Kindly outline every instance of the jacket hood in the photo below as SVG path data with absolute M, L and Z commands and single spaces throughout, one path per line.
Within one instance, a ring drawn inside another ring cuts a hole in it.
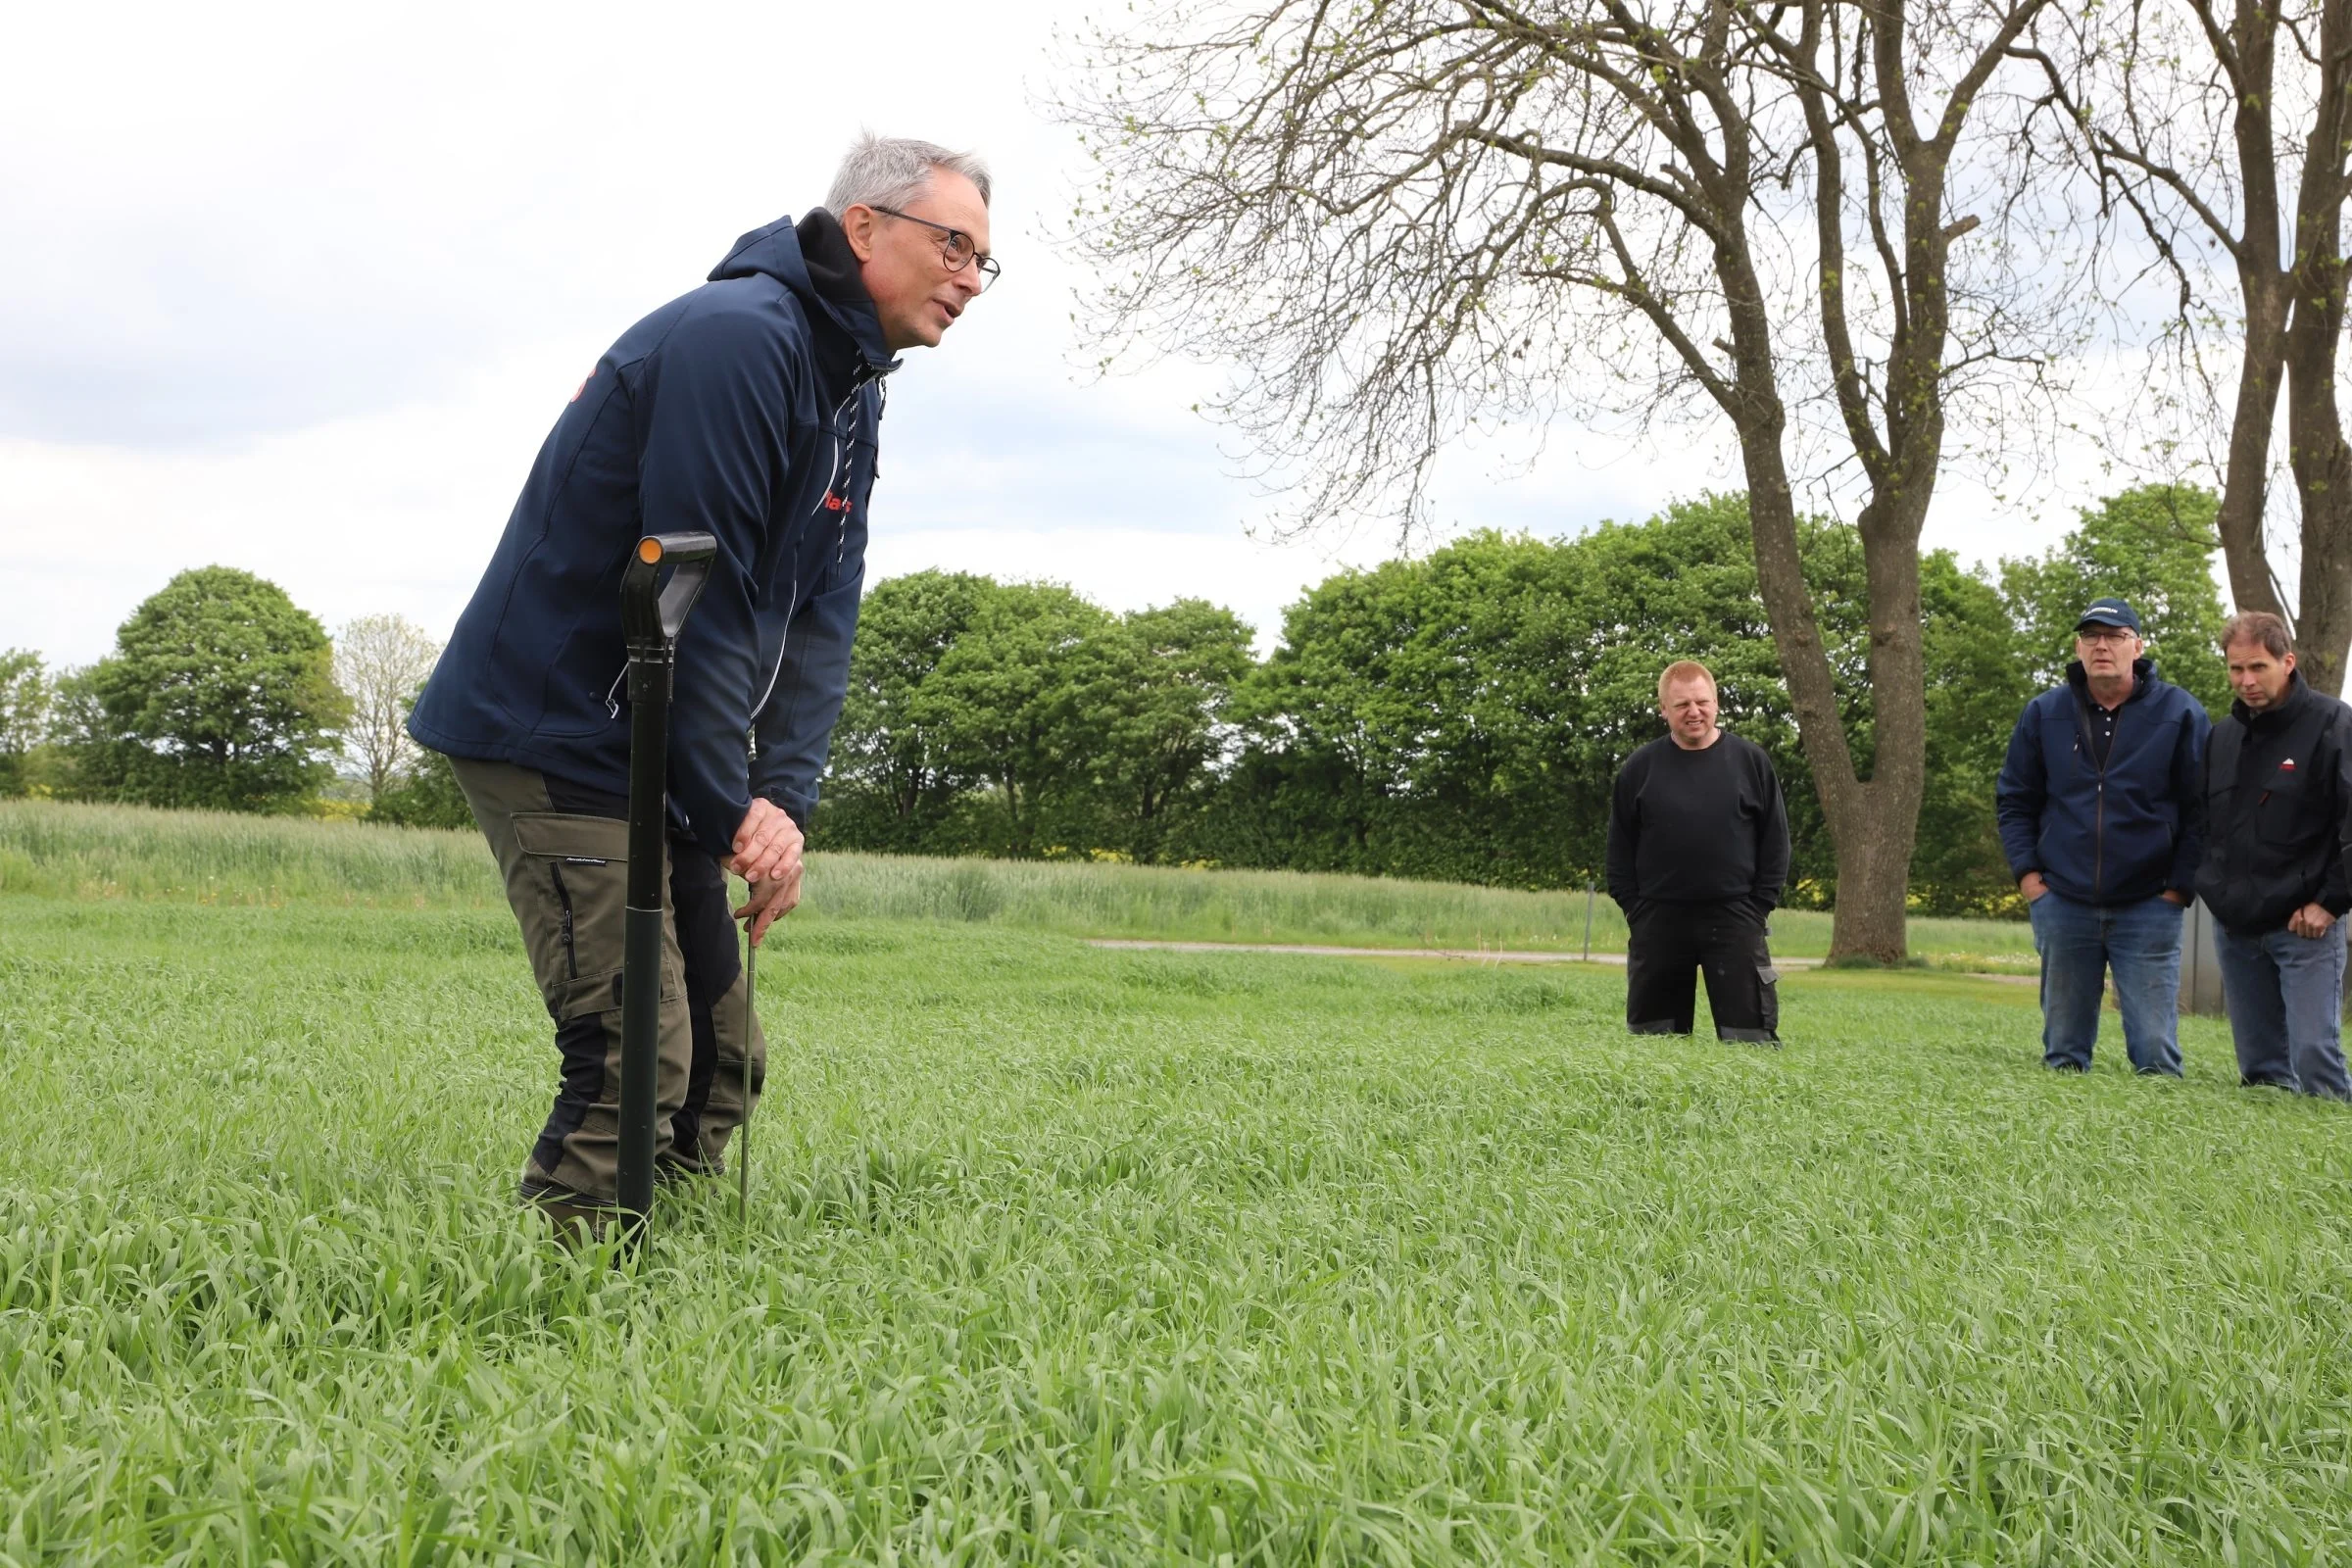
M 820 207 L 799 221 L 787 216 L 740 237 L 725 258 L 709 274 L 710 282 L 758 275 L 772 277 L 796 293 L 814 316 L 820 316 L 844 333 L 871 375 L 885 374 L 899 367 L 884 343 L 878 315 L 859 278 L 837 220 Z
M 2249 726 L 2286 720 L 2297 713 L 2308 700 L 2309 689 L 2299 668 L 2289 671 L 2288 689 L 2279 703 L 2259 712 L 2249 710 L 2242 700 L 2232 698 L 2230 714 L 2241 723 Z

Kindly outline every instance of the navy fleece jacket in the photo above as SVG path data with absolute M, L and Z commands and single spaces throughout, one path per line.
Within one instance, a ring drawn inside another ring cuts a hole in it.
M 2068 683 L 2030 702 L 2015 728 L 1995 791 L 1999 828 L 2013 878 L 2038 870 L 2053 891 L 2072 901 L 2106 906 L 2144 901 L 2170 890 L 2185 895 L 2192 890 L 2203 843 L 2203 755 L 2211 722 L 2201 705 L 2186 692 L 2160 679 L 2147 659 L 2134 663 L 2134 693 L 2118 711 L 2109 756 L 2102 765 L 2096 755 L 2085 679 L 2080 662 L 2070 665 Z
M 754 795 L 770 799 L 806 825 L 844 698 L 862 578 L 867 501 L 875 473 L 881 376 L 895 367 L 840 226 L 822 210 L 747 233 L 704 284 L 635 323 L 598 362 L 549 434 L 484 574 L 408 725 L 418 743 L 451 756 L 513 762 L 612 793 L 626 793 L 629 721 L 618 594 L 624 564 L 643 533 L 703 529 L 717 537 L 720 557 L 677 647 L 669 770 L 672 822 L 713 856 L 725 856 Z

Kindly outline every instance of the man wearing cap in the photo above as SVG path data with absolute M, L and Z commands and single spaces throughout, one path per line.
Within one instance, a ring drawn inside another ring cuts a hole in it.
M 2352 906 L 2352 883 L 2347 876 L 2347 813 L 2352 811 L 2352 708 L 2305 684 L 2284 623 L 2277 615 L 2251 611 L 2230 621 L 2222 642 L 2235 703 L 2213 731 L 2204 769 L 2207 840 L 2195 890 L 2214 917 L 2226 999 L 2242 1082 L 2352 1100 L 2339 1037 L 2346 946 L 2341 918 Z
M 2182 909 L 2189 901 L 2202 849 L 2202 765 L 2209 721 L 2199 702 L 2159 677 L 2143 652 L 2138 615 L 2125 600 L 2101 597 L 2083 610 L 2065 684 L 2030 702 L 2013 733 L 1997 788 L 1998 818 L 2006 857 L 2026 901 L 2041 964 L 2044 1062 L 2056 1070 L 2089 1070 L 2107 972 L 2113 973 L 2129 1059 L 2138 1073 L 2179 1076 L 2178 989 Z

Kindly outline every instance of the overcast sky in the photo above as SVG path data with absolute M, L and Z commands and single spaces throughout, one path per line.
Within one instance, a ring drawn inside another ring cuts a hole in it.
M 476 580 L 542 435 L 583 373 L 631 320 L 699 281 L 739 233 L 820 201 L 836 160 L 859 124 L 980 149 L 996 169 L 995 244 L 1005 277 L 933 351 L 914 351 L 892 384 L 868 576 L 938 566 L 1061 580 L 1119 610 L 1196 594 L 1232 606 L 1270 636 L 1283 606 L 1335 565 L 1388 555 L 1384 537 L 1262 547 L 1246 530 L 1268 507 L 1238 474 L 1231 436 L 1188 412 L 1217 369 L 1177 366 L 1099 384 L 1072 370 L 1072 270 L 1048 251 L 1040 215 L 1060 209 L 1078 168 L 1070 139 L 1034 113 L 1054 32 L 1089 9 L 1046 0 L 951 5 L 895 0 L 880 6 L 21 6 L 6 30 L 13 69 L 0 104 L 0 531 L 10 555 L 0 646 L 30 646 L 61 665 L 101 657 L 129 610 L 182 567 L 220 563 L 267 574 L 331 627 L 366 612 L 401 612 L 444 636 Z M 1448 458 L 1439 499 L 1445 528 L 1495 525 L 1559 536 L 1738 479 L 1721 445 L 1696 437 L 1642 447 L 1562 427 L 1532 473 L 1470 451 Z M 2065 522 L 2054 480 L 2032 514 L 1947 482 L 1929 535 L 1974 558 L 2039 547 Z

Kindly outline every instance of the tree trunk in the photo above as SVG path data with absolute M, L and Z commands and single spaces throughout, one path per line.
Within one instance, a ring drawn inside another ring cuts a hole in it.
M 2271 448 L 2284 367 L 2286 303 L 2282 278 L 2273 272 L 2266 278 L 2256 267 L 2241 271 L 2241 288 L 2246 318 L 2246 339 L 2231 421 L 2217 526 L 2224 552 L 2231 597 L 2238 609 L 2285 615 L 2266 552 L 2264 531 Z
M 1830 956 L 1895 964 L 1907 958 L 1907 879 L 1924 779 L 1924 688 L 1918 638 L 1918 569 L 1915 550 L 1908 561 L 1909 657 L 1902 656 L 1902 638 L 1890 636 L 1886 653 L 1880 649 L 1882 624 L 1901 614 L 1903 562 L 1883 559 L 1901 552 L 1867 550 L 1865 569 L 1875 588 L 1882 577 L 1888 583 L 1885 612 L 1874 591 L 1872 679 L 1874 710 L 1898 710 L 1907 700 L 1894 689 L 1908 671 L 1913 723 L 1880 735 L 1872 783 L 1858 781 L 1811 598 L 1803 581 L 1792 494 L 1787 478 L 1777 416 L 1740 430 L 1759 583 L 1805 755 L 1813 773 L 1835 856 L 1838 882 Z M 1908 767 L 1897 762 L 1894 753 L 1909 747 Z
M 2331 696 L 2341 694 L 2348 644 L 2352 644 L 2352 450 L 2344 439 L 2335 391 L 2336 344 L 2340 342 L 2343 291 L 2338 278 L 2332 310 L 2314 308 L 2308 296 L 2298 301 L 2288 364 L 2288 403 L 2291 463 L 2303 511 L 2301 579 L 2295 629 L 2299 667 L 2309 685 Z M 2307 329 L 2302 318 L 2315 318 Z
M 2347 644 L 2352 642 L 2352 449 L 2345 441 L 2335 381 L 2345 321 L 2346 282 L 2341 233 L 2346 142 L 2352 135 L 2352 0 L 2327 0 L 2321 28 L 2322 86 L 2308 137 L 2297 206 L 2291 314 L 2285 334 L 2290 460 L 2302 508 L 2301 579 L 2296 626 L 2300 667 L 2311 686 L 2334 696 L 2343 686 Z
M 1759 589 L 1834 850 L 1838 883 L 1830 956 L 1895 964 L 1907 958 L 1907 887 L 1925 770 L 1924 666 L 1920 644 L 1918 540 L 1933 480 L 1906 492 L 1900 463 L 1879 482 L 1861 519 L 1866 577 L 1871 595 L 1869 670 L 1873 710 L 1879 722 L 1870 783 L 1860 781 L 1801 561 L 1795 509 L 1783 447 L 1787 418 L 1774 376 L 1764 297 L 1743 252 L 1719 253 L 1739 370 L 1739 391 L 1732 410 L 1742 449 Z M 1931 468 L 1941 432 L 1938 411 L 1907 446 L 1926 435 Z
M 2291 294 L 2281 262 L 2281 202 L 2274 125 L 2277 38 L 2279 19 L 2273 0 L 2237 0 L 2228 28 L 2239 90 L 2232 114 L 2230 135 L 2242 186 L 2240 228 L 2231 243 L 2245 321 L 2245 335 L 2217 522 L 2233 600 L 2239 610 L 2287 614 L 2266 553 L 2264 535 L 2272 443 L 2283 376 Z
M 2306 490 L 2302 536 L 2303 557 L 2296 641 L 2300 653 L 2298 666 L 2311 686 L 2331 696 L 2343 694 L 2348 646 L 2352 646 L 2352 470 L 2340 436 L 2327 465 L 2335 487 L 2323 497 Z

